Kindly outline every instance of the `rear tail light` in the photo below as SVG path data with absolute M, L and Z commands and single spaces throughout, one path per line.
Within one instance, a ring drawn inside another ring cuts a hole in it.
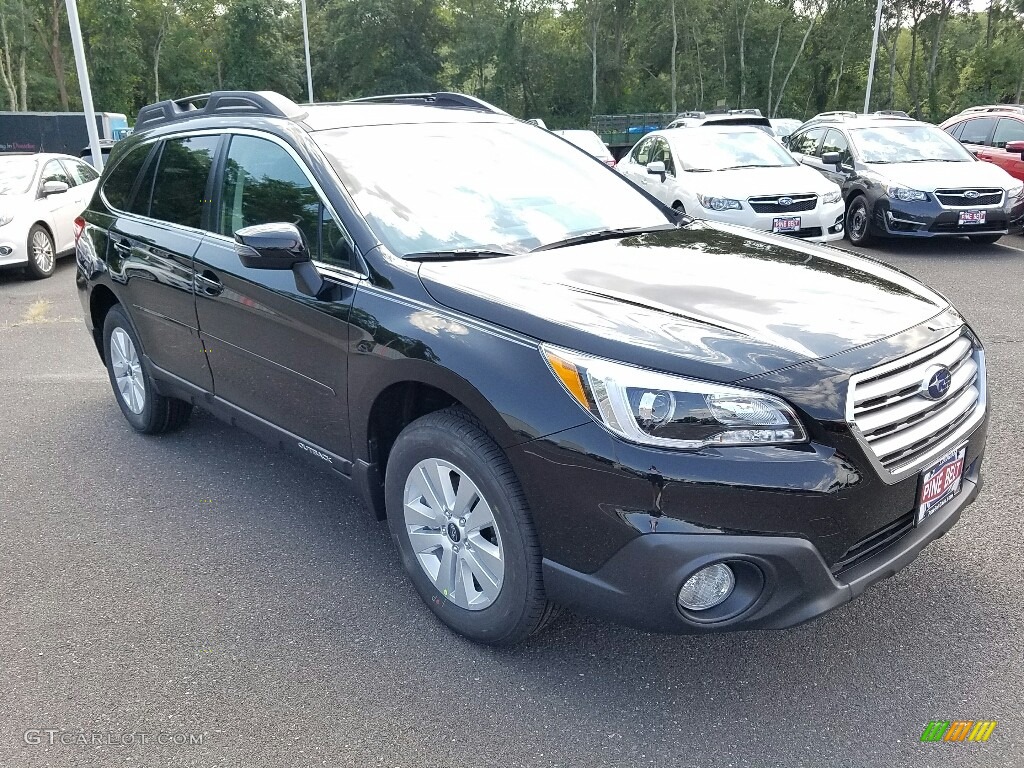
M 79 240 L 84 231 L 85 225 L 85 220 L 80 216 L 75 218 L 73 223 L 74 231 L 74 238 L 76 246 L 77 246 Z

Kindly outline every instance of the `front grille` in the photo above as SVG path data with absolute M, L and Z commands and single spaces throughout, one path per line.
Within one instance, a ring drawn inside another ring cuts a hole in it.
M 915 512 L 911 511 L 884 527 L 870 534 L 852 546 L 831 568 L 833 574 L 838 575 L 884 549 L 895 542 L 914 527 Z
M 1007 228 L 1007 223 L 1004 218 L 998 221 L 988 221 L 984 224 L 967 224 L 961 225 L 956 222 L 938 222 L 934 223 L 929 227 L 929 231 L 937 233 L 956 234 L 962 234 L 966 235 L 1000 233 L 1005 232 Z
M 948 207 L 961 207 L 966 208 L 1002 205 L 1003 190 L 998 188 L 961 188 L 959 189 L 944 189 L 936 190 L 935 194 L 940 203 Z M 975 196 L 967 196 L 968 192 L 974 192 Z
M 753 210 L 758 213 L 771 213 L 784 214 L 814 210 L 817 205 L 817 195 L 801 194 L 797 195 L 785 195 L 756 197 L 748 198 L 748 202 Z M 780 204 L 779 199 L 788 196 L 792 202 L 787 205 Z
M 983 352 L 964 329 L 931 346 L 897 361 L 858 375 L 851 379 L 848 414 L 881 465 L 895 475 L 913 468 L 931 458 L 933 453 L 950 447 L 946 443 L 955 439 L 960 428 L 979 418 L 984 410 L 985 373 Z M 922 395 L 935 366 L 945 366 L 951 372 L 951 383 L 946 393 L 937 401 Z

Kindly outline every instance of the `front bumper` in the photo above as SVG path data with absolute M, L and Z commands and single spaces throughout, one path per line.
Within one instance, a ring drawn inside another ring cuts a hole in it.
M 945 534 L 959 519 L 964 509 L 975 499 L 981 487 L 980 458 L 975 461 L 959 495 L 891 545 L 835 576 L 814 546 L 804 538 L 781 536 L 693 535 L 682 533 L 655 533 L 639 536 L 625 546 L 594 574 L 577 572 L 545 559 L 544 580 L 547 595 L 556 602 L 644 630 L 680 634 L 738 630 L 787 628 L 807 622 L 859 596 L 872 584 L 889 577 L 911 563 L 929 543 Z M 681 584 L 699 568 L 717 562 L 731 562 L 738 574 L 736 591 L 724 602 L 718 620 L 706 620 L 698 614 L 679 609 L 676 600 Z M 738 563 L 749 564 L 760 573 L 760 583 L 741 591 Z M 735 597 L 738 605 L 728 606 Z
M 6 225 L 0 228 L 0 267 L 4 266 L 24 264 L 28 262 L 27 239 L 27 235 L 23 238 L 17 238 L 13 237 L 14 232 L 9 229 L 13 225 Z
M 765 232 L 772 232 L 774 218 L 791 216 L 801 218 L 801 228 L 800 232 L 780 233 L 787 236 L 817 242 L 832 242 L 840 239 L 844 236 L 845 204 L 841 201 L 834 203 L 819 202 L 816 208 L 810 211 L 769 213 L 763 214 L 753 211 L 747 202 L 743 201 L 744 208 L 740 210 L 718 211 L 699 210 L 697 214 L 707 219 L 733 224 Z
M 886 236 L 927 238 L 995 234 L 1005 234 L 1024 220 L 1024 200 L 1013 198 L 1000 207 L 980 207 L 972 210 L 985 210 L 987 221 L 983 224 L 959 224 L 959 215 L 962 209 L 944 207 L 933 199 L 921 202 L 907 202 L 895 200 L 883 195 L 875 202 L 872 220 L 872 228 L 875 232 Z

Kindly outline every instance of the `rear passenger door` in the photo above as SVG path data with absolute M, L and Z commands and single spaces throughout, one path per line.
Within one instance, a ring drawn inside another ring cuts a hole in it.
M 212 390 L 212 379 L 199 335 L 195 304 L 193 258 L 203 238 L 210 175 L 220 138 L 214 135 L 192 135 L 164 140 L 136 148 L 117 165 L 103 188 L 108 206 L 118 214 L 110 226 L 108 261 L 114 279 L 123 283 L 124 297 L 150 363 L 207 391 Z
M 361 277 L 353 243 L 298 153 L 276 137 L 238 133 L 229 136 L 219 164 L 219 178 L 213 197 L 215 208 L 209 234 L 196 256 L 197 310 L 218 398 L 345 459 L 351 456 L 347 407 L 347 377 L 350 307 Z M 252 269 L 241 264 L 232 235 L 244 226 L 288 221 L 299 228 L 320 274 L 331 289 L 318 299 L 299 291 L 292 270 Z

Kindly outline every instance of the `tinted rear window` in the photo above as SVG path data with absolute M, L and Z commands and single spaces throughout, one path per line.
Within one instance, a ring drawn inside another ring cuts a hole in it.
M 202 225 L 203 199 L 206 193 L 207 181 L 219 139 L 215 135 L 183 138 L 166 141 L 161 152 L 153 188 L 150 216 L 165 221 L 199 229 Z

